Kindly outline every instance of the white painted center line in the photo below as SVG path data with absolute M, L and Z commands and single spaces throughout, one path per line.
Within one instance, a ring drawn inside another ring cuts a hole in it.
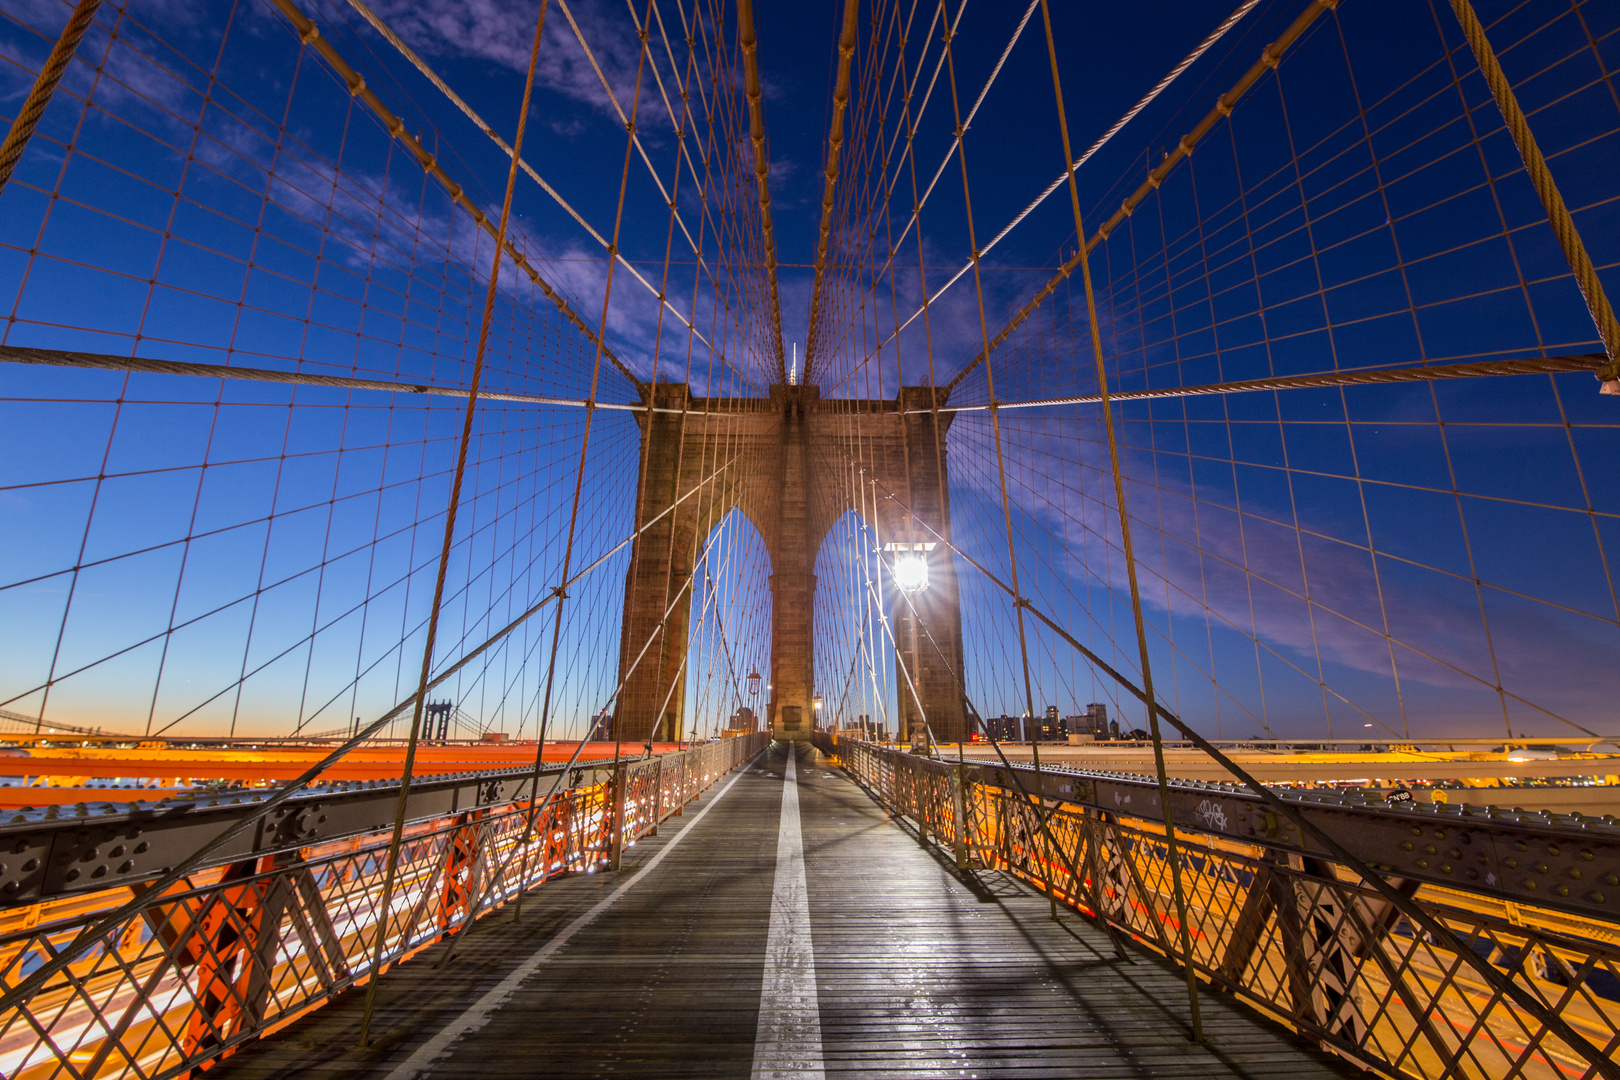
M 752 1075 L 753 1080 L 822 1080 L 824 1075 L 822 1039 L 797 788 L 796 751 L 790 741 L 784 777 L 778 849 Z
M 411 1080 L 448 1056 L 456 1043 L 464 1036 L 477 1031 L 487 1024 L 492 1014 L 508 1002 L 522 984 L 548 959 L 581 930 L 590 924 L 654 869 L 702 820 L 750 769 L 745 765 L 687 824 L 638 871 L 606 897 L 566 926 L 467 1010 L 412 1053 L 410 1057 L 388 1074 L 387 1080 Z

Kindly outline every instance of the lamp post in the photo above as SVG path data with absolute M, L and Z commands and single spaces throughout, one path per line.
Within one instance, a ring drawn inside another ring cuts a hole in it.
M 812 705 L 814 716 L 813 729 L 819 726 L 820 716 L 824 707 L 824 702 L 822 696 L 818 694 L 813 696 L 812 701 Z
M 928 564 L 927 553 L 935 547 L 934 542 L 889 542 L 884 547 L 891 555 L 891 577 L 896 588 L 911 595 L 908 602 L 910 630 L 911 680 L 920 699 L 921 691 L 921 675 L 919 667 L 919 638 L 917 606 L 920 602 L 920 594 L 928 588 Z M 920 734 L 925 747 L 928 742 L 926 732 L 921 726 L 920 703 L 915 703 L 919 715 L 912 723 L 911 739 L 914 749 Z
M 746 678 L 750 695 L 753 696 L 758 696 L 760 682 L 762 677 L 755 669 Z

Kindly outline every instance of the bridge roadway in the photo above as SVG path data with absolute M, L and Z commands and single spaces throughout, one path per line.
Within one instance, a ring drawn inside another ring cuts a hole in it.
M 1192 1044 L 1184 978 L 1145 950 L 1119 961 L 1105 936 L 1074 914 L 1053 922 L 1046 899 L 1002 873 L 958 874 L 805 744 L 793 752 L 778 744 L 625 853 L 621 871 L 557 879 L 531 894 L 518 921 L 501 912 L 476 925 L 442 968 L 443 944 L 383 975 L 371 1050 L 356 1049 L 364 990 L 353 991 L 209 1070 L 219 1080 L 266 1080 L 283 1077 L 824 1077 L 1337 1077 L 1363 1075 L 1230 1000 L 1208 992 L 1202 997 L 1205 1045 Z

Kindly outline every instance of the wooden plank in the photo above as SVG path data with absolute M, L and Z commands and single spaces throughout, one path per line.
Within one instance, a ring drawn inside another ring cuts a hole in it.
M 999 873 L 965 880 L 811 752 L 800 750 L 799 790 L 827 1076 L 893 1077 L 1322 1077 L 1359 1075 L 1223 995 L 1204 997 L 1205 1047 L 1189 1043 L 1185 984 L 1174 969 L 1144 951 L 1133 965 L 1116 960 L 1110 943 L 1076 915 L 1053 923 L 1046 900 Z M 748 1077 L 752 1066 L 781 800 L 782 752 L 763 757 L 653 871 L 596 922 L 578 932 L 476 1033 L 459 1042 L 431 1074 L 436 1077 Z M 680 832 L 678 820 L 628 850 L 619 873 L 580 875 L 549 883 L 528 900 L 520 923 L 499 915 L 474 929 L 442 970 L 437 949 L 383 977 L 373 1050 L 354 1049 L 362 994 L 351 994 L 226 1061 L 213 1073 L 223 1080 L 337 1076 L 382 1077 L 558 931 L 617 887 Z

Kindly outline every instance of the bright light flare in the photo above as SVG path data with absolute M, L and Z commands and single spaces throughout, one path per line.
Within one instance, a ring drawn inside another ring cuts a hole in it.
M 928 569 L 925 554 L 912 552 L 899 554 L 895 557 L 892 574 L 896 587 L 906 592 L 916 592 L 928 587 Z

